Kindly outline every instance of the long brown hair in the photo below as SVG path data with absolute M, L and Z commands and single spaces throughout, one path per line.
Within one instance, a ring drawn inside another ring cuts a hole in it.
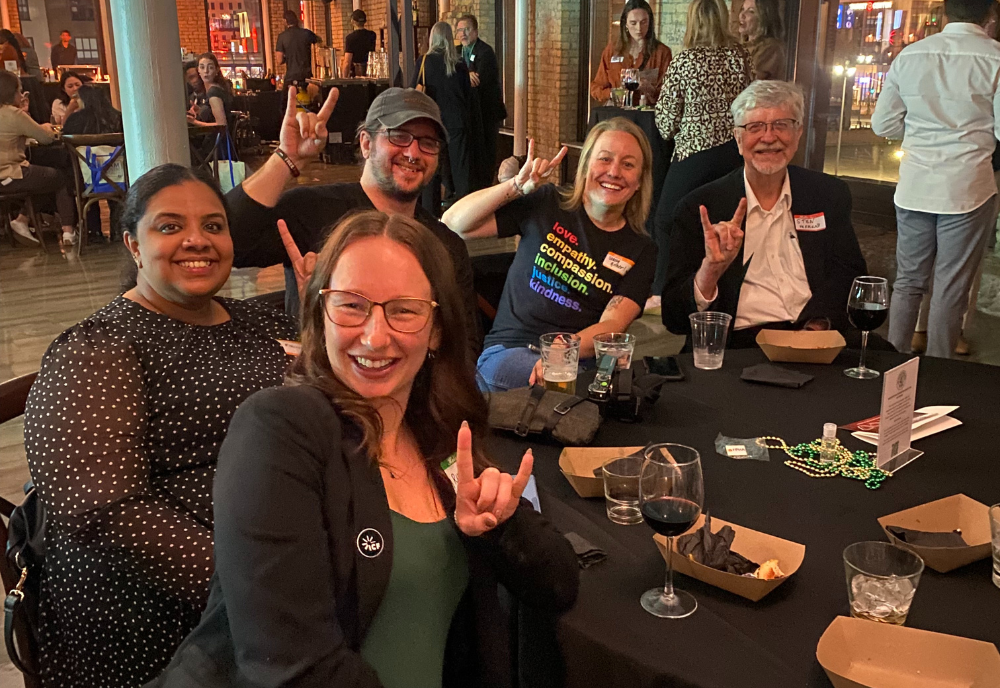
M 563 192 L 561 207 L 566 210 L 575 210 L 582 205 L 590 163 L 597 141 L 605 131 L 620 131 L 630 134 L 638 142 L 643 157 L 639 188 L 627 202 L 624 209 L 624 216 L 632 230 L 641 235 L 646 235 L 645 225 L 651 205 L 653 195 L 651 146 L 643 131 L 634 123 L 622 117 L 616 117 L 597 123 L 589 132 L 582 147 L 577 169 L 574 185 Z
M 645 42 L 643 47 L 644 63 L 649 60 L 660 44 L 656 37 L 655 20 L 651 6 L 646 0 L 627 0 L 620 17 L 620 30 L 615 47 L 615 55 L 625 55 L 628 51 L 631 39 L 627 27 L 627 18 L 629 13 L 634 10 L 641 10 L 647 13 L 649 20 L 649 27 L 645 36 Z
M 474 459 L 478 470 L 490 464 L 484 460 L 483 446 L 487 433 L 487 403 L 476 387 L 472 362 L 469 358 L 461 300 L 451 261 L 441 242 L 425 227 L 411 218 L 374 211 L 366 211 L 349 215 L 335 227 L 317 258 L 315 268 L 302 301 L 302 350 L 288 376 L 289 383 L 310 385 L 322 391 L 343 415 L 355 423 L 363 433 L 362 445 L 373 460 L 380 460 L 382 422 L 372 400 L 362 397 L 337 377 L 331 367 L 325 341 L 325 314 L 320 290 L 327 287 L 337 263 L 348 246 L 364 238 L 385 237 L 408 249 L 419 262 L 431 285 L 432 299 L 438 303 L 431 326 L 438 328 L 441 336 L 438 350 L 427 359 L 415 378 L 403 421 L 414 437 L 425 460 L 432 469 L 455 451 L 458 431 L 463 420 L 467 420 L 472 430 Z

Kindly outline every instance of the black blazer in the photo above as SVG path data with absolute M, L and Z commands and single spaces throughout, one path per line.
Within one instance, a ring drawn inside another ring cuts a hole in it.
M 428 53 L 418 61 L 417 69 L 411 87 L 416 87 L 419 82 L 425 84 L 425 93 L 436 102 L 441 110 L 442 122 L 449 133 L 467 130 L 470 126 L 470 110 L 472 103 L 470 78 L 465 63 L 460 60 L 456 65 L 454 73 L 449 77 L 446 73 L 446 67 L 443 56 L 439 53 Z M 424 71 L 423 81 L 420 80 L 421 63 Z
M 148 685 L 163 688 L 377 687 L 382 684 L 358 652 L 390 581 L 393 547 L 390 513 L 380 471 L 358 447 L 358 434 L 320 391 L 308 386 L 285 386 L 254 394 L 238 408 L 220 452 L 214 491 L 216 571 L 207 608 L 198 627 L 182 643 L 164 674 Z M 473 539 L 460 534 L 468 555 L 471 580 L 452 622 L 446 649 L 443 686 L 511 686 L 508 630 L 502 620 L 497 591 L 498 582 L 526 604 L 555 613 L 573 605 L 580 584 L 577 560 L 568 541 L 523 499 L 513 517 L 489 534 Z M 456 498 L 447 478 L 441 472 L 438 488 L 451 518 Z M 382 544 L 376 551 L 361 547 L 363 541 Z
M 798 323 L 802 324 L 813 318 L 828 317 L 834 329 L 847 330 L 846 306 L 852 281 L 857 276 L 866 274 L 867 270 L 851 221 L 852 196 L 846 183 L 832 176 L 790 165 L 788 171 L 792 200 L 792 215 L 825 214 L 826 230 L 798 232 L 799 243 L 812 297 L 800 313 Z M 698 206 L 705 205 L 712 222 L 733 218 L 741 199 L 746 195 L 743 171 L 741 167 L 718 180 L 700 187 L 683 198 L 676 209 L 671 233 L 667 279 L 662 296 L 662 320 L 667 329 L 676 334 L 690 334 L 689 314 L 698 311 L 694 296 L 694 277 L 705 256 L 704 237 Z M 718 282 L 718 296 L 711 309 L 735 316 L 746 269 L 741 250 Z
M 478 73 L 480 80 L 480 84 L 477 88 L 479 92 L 479 99 L 483 122 L 487 124 L 503 121 L 507 116 L 500 79 L 498 61 L 493 48 L 479 38 L 473 47 L 471 60 L 468 65 L 469 71 Z

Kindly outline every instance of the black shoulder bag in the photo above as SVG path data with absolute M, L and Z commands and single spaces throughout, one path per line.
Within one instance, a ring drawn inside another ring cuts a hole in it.
M 39 644 L 39 606 L 40 586 L 45 554 L 45 532 L 46 516 L 43 504 L 33 484 L 29 481 L 25 486 L 25 497 L 21 504 L 13 509 L 9 521 L 5 566 L 19 577 L 17 584 L 7 595 L 4 604 L 4 633 L 7 652 L 13 664 L 25 675 L 37 676 L 36 661 Z

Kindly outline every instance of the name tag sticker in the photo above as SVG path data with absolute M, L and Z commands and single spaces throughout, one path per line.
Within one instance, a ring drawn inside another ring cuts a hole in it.
M 611 59 L 611 63 L 619 63 L 624 62 L 624 56 L 612 56 Z
M 288 340 L 279 339 L 275 340 L 280 344 L 285 354 L 293 357 L 301 354 L 301 344 L 302 343 Z
M 609 252 L 606 256 L 603 262 L 603 266 L 606 267 L 623 276 L 634 266 L 634 261 L 628 259 L 612 252 Z
M 727 455 L 731 458 L 747 458 L 748 454 L 744 445 L 726 445 L 725 450 L 726 448 Z
M 457 458 L 456 454 L 453 454 L 439 464 L 442 469 L 451 482 L 457 494 L 458 480 L 458 475 Z
M 825 214 L 821 212 L 813 215 L 797 215 L 793 216 L 795 229 L 798 231 L 820 231 L 826 229 Z

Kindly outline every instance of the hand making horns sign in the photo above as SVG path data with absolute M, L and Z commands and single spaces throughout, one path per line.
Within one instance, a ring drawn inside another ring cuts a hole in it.
M 743 220 L 746 213 L 747 200 L 743 197 L 732 219 L 714 224 L 710 222 L 707 210 L 704 205 L 700 206 L 700 216 L 704 235 L 706 267 L 710 270 L 717 279 L 730 265 L 738 253 L 743 242 L 744 234 L 742 227 Z
M 296 165 L 317 155 L 326 146 L 328 133 L 326 125 L 339 99 L 339 89 L 332 88 L 320 111 L 316 114 L 298 110 L 296 96 L 297 88 L 291 85 L 288 89 L 288 98 L 279 136 L 281 149 Z
M 292 237 L 284 220 L 279 219 L 276 224 L 287 254 L 290 260 L 295 276 L 300 299 L 304 299 L 304 292 L 314 271 L 317 257 L 316 252 L 310 251 L 303 255 Z
M 534 139 L 529 139 L 526 161 L 518 174 L 514 179 L 515 186 L 520 190 L 521 194 L 526 195 L 531 193 L 546 183 L 554 170 L 558 167 L 569 150 L 565 145 L 551 161 L 534 157 Z
M 516 476 L 501 472 L 492 466 L 483 471 L 478 478 L 474 476 L 472 449 L 472 435 L 467 423 L 464 422 L 458 433 L 457 450 L 458 483 L 456 501 L 455 520 L 462 533 L 471 536 L 478 536 L 495 528 L 513 515 L 531 474 L 533 466 L 533 456 L 530 448 L 525 452 Z

